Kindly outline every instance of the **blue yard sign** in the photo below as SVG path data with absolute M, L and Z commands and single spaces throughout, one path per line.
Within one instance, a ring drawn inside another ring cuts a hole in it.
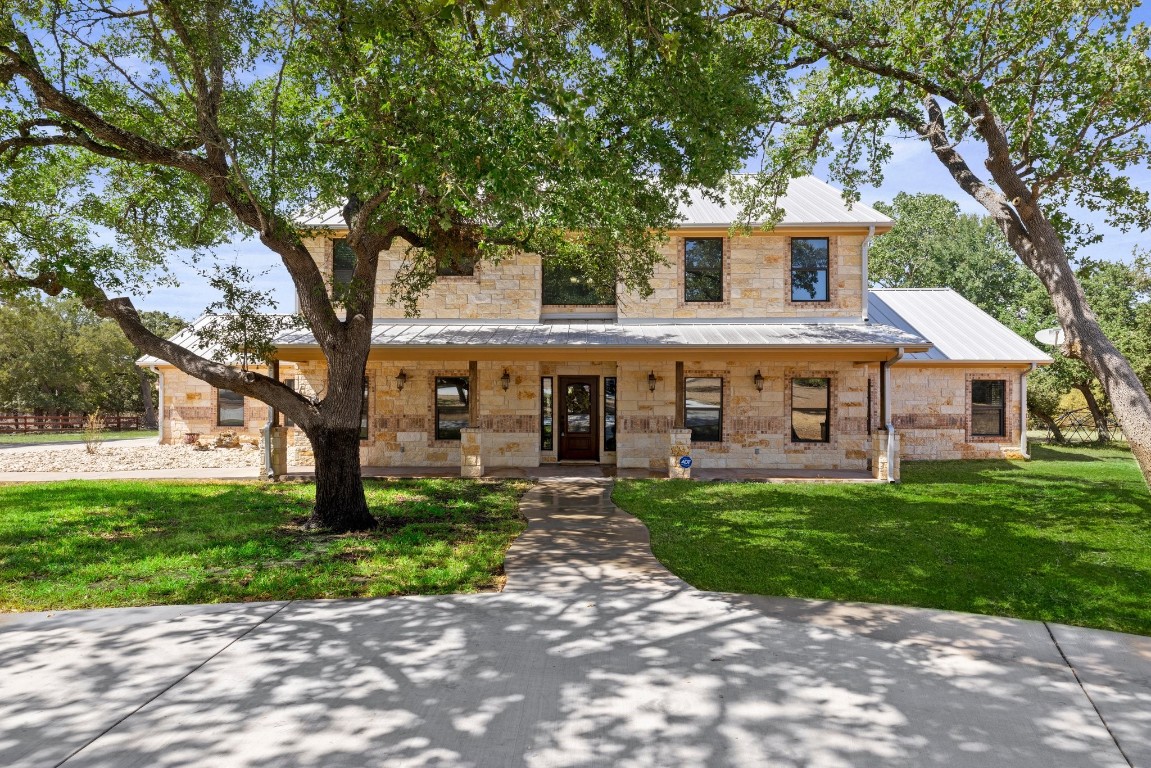
M 679 459 L 679 466 L 684 469 L 689 469 L 692 465 L 692 460 L 690 456 L 684 456 Z

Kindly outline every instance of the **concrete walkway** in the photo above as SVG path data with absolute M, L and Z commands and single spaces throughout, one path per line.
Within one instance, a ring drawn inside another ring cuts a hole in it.
M 657 766 L 1151 766 L 1151 638 L 955 613 L 811 601 L 753 598 L 698 592 L 666 572 L 649 554 L 645 528 L 609 504 L 610 480 L 542 482 L 523 499 L 530 526 L 508 553 L 508 586 L 503 594 L 131 609 L 0 616 L 0 766 L 308 766 Z

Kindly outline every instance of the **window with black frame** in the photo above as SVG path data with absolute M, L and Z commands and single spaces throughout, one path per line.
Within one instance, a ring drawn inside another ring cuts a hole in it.
M 460 440 L 461 430 L 469 426 L 469 379 L 465 377 L 435 377 L 435 440 Z
M 825 238 L 791 238 L 791 300 L 796 302 L 809 301 L 829 301 L 829 240 Z
M 359 438 L 366 441 L 369 437 L 369 379 L 365 378 L 363 391 L 363 395 L 361 409 L 360 429 Z
M 684 377 L 684 427 L 692 431 L 692 442 L 722 442 L 723 379 L 718 377 Z
M 604 451 L 616 451 L 616 399 L 617 381 L 616 377 L 604 377 L 604 404 L 603 408 L 604 428 Z
M 551 376 L 541 377 L 541 450 L 550 451 L 554 449 L 553 380 Z
M 436 254 L 436 276 L 474 276 L 476 263 L 476 258 L 474 254 L 463 253 L 450 250 Z
M 333 268 L 332 281 L 334 286 L 341 287 L 349 285 L 353 278 L 356 260 L 355 253 L 347 243 L 346 238 L 338 238 L 333 240 Z
M 283 383 L 289 388 L 294 391 L 298 391 L 296 380 L 295 378 L 286 378 Z M 285 415 L 284 418 L 284 427 L 294 427 L 295 423 Z
M 611 306 L 617 304 L 614 286 L 610 289 L 598 286 L 589 278 L 573 267 L 557 263 L 550 259 L 545 258 L 542 263 L 542 305 L 574 305 Z
M 245 399 L 243 395 L 226 389 L 218 389 L 217 394 L 217 426 L 226 426 L 241 427 L 245 426 Z
M 684 242 L 684 302 L 723 302 L 723 238 L 687 238 Z
M 830 378 L 794 378 L 792 382 L 792 398 L 791 413 L 793 442 L 829 442 L 830 436 L 829 418 L 830 414 Z
M 973 380 L 971 384 L 971 432 L 972 436 L 995 437 L 1003 437 L 1006 433 L 1006 382 L 1002 380 Z

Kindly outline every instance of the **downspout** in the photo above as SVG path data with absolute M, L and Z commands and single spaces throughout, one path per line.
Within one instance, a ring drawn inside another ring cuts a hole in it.
M 1028 421 L 1027 388 L 1027 376 L 1037 368 L 1038 363 L 1031 363 L 1029 369 L 1020 374 L 1020 387 L 1019 387 L 1021 407 L 1020 434 L 1020 452 L 1025 459 L 1030 459 L 1027 433 Z
M 164 387 L 164 375 L 154 364 L 147 369 L 157 375 L 157 408 L 158 444 L 163 444 L 165 433 Z
M 868 268 L 869 250 L 874 238 L 875 225 L 869 226 L 868 234 L 863 242 L 861 252 L 861 286 L 862 308 L 861 312 L 862 322 L 869 322 L 869 310 L 868 306 L 869 290 L 869 277 Z
M 887 447 L 887 456 L 888 478 L 889 482 L 895 482 L 891 468 L 894 466 L 895 456 L 895 431 L 892 414 L 891 399 L 890 366 L 901 360 L 904 356 L 904 348 L 899 347 L 894 357 L 881 363 L 881 380 L 883 415 L 884 425 L 888 436 Z
M 263 430 L 263 445 L 264 477 L 269 480 L 275 480 L 275 474 L 272 459 L 271 432 L 273 426 L 278 426 L 279 415 L 275 408 L 269 405 L 267 411 L 267 421 Z M 272 360 L 269 373 L 274 380 L 279 381 L 279 360 Z

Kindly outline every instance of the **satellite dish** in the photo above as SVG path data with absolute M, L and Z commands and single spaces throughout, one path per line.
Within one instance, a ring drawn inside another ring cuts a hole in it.
M 1066 335 L 1062 328 L 1046 328 L 1035 333 L 1035 339 L 1039 342 L 1047 345 L 1056 346 L 1062 346 L 1066 340 Z

